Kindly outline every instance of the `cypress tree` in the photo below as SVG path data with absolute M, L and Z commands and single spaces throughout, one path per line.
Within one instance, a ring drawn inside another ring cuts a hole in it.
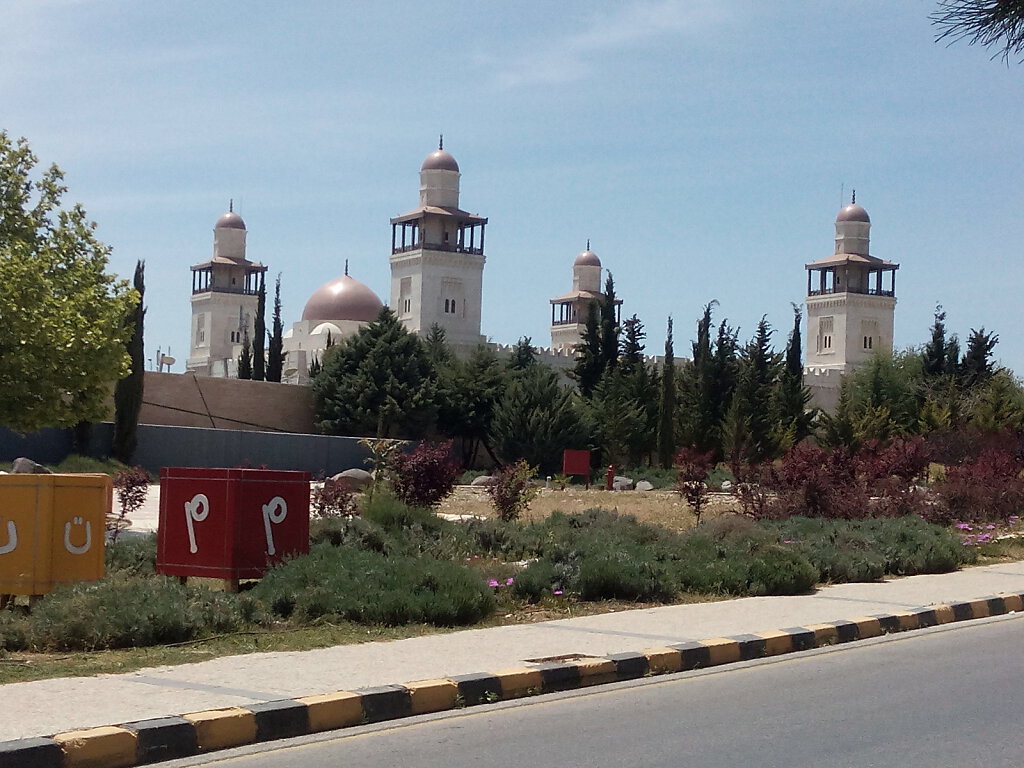
M 241 380 L 251 380 L 253 377 L 253 360 L 252 349 L 247 327 L 243 331 L 243 341 L 241 350 L 239 354 L 237 373 L 237 378 Z
M 668 317 L 667 334 L 661 380 L 661 394 L 658 424 L 658 456 L 660 464 L 666 469 L 671 467 L 676 447 L 675 430 L 676 393 L 673 336 L 673 322 L 671 317 Z
M 252 379 L 261 381 L 266 379 L 266 324 L 265 320 L 266 302 L 266 293 L 264 275 L 260 274 L 257 309 L 254 324 L 254 333 L 252 343 Z
M 282 377 L 284 359 L 283 348 L 283 325 L 281 313 L 280 288 L 281 279 L 279 273 L 275 285 L 275 297 L 274 301 L 272 334 L 270 339 L 266 367 L 266 381 L 280 382 Z
M 136 265 L 133 282 L 134 288 L 138 294 L 138 302 L 132 311 L 130 319 L 133 329 L 127 345 L 127 350 L 131 360 L 131 371 L 128 376 L 118 381 L 115 386 L 114 397 L 115 410 L 114 427 L 111 451 L 113 457 L 128 465 L 137 446 L 137 425 L 143 399 L 144 387 L 144 325 L 145 261 L 139 260 Z

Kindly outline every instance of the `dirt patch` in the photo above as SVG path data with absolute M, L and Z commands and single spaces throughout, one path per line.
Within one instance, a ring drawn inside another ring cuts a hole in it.
M 572 514 L 596 508 L 607 509 L 634 516 L 638 521 L 656 524 L 674 530 L 686 530 L 694 525 L 695 519 L 687 504 L 674 492 L 661 490 L 647 491 L 609 491 L 571 487 L 564 489 L 541 489 L 523 515 L 523 521 L 534 522 L 543 520 L 556 511 Z M 494 518 L 495 513 L 485 489 L 478 487 L 458 486 L 452 496 L 440 504 L 437 511 L 451 515 L 475 515 Z M 711 517 L 738 510 L 735 499 L 731 494 L 713 494 L 705 515 Z

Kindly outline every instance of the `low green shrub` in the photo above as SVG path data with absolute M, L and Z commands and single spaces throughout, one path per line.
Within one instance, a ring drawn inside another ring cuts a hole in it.
M 672 566 L 634 545 L 613 547 L 593 547 L 580 559 L 578 579 L 575 588 L 582 600 L 614 599 L 644 601 L 669 601 L 679 593 L 679 584 Z
M 856 521 L 798 517 L 772 523 L 764 523 L 767 530 L 774 531 L 779 540 L 804 554 L 818 568 L 820 581 L 833 583 L 875 581 L 887 575 L 906 575 L 948 572 L 973 561 L 977 555 L 968 547 L 963 546 L 956 535 L 947 529 L 924 521 L 914 515 L 890 518 L 875 518 Z
M 26 650 L 29 646 L 29 629 L 27 616 L 18 610 L 10 608 L 0 610 L 0 657 L 6 652 Z
M 200 636 L 237 630 L 243 624 L 238 602 L 247 598 L 179 584 L 176 580 L 163 577 L 136 578 L 120 574 L 94 582 L 85 582 L 61 588 L 43 598 L 33 609 L 28 622 L 29 647 L 39 650 L 91 650 L 153 645 L 190 640 Z
M 552 561 L 545 559 L 539 559 L 532 562 L 517 575 L 513 584 L 513 594 L 532 603 L 538 602 L 541 598 L 557 589 L 563 588 L 556 581 L 556 567 Z
M 127 575 L 152 575 L 155 571 L 156 547 L 156 534 L 132 535 L 123 535 L 115 542 L 107 543 L 105 551 L 106 570 L 108 575 L 117 573 Z
M 101 459 L 77 454 L 70 454 L 56 466 L 49 467 L 56 473 L 84 473 L 107 474 L 113 477 L 119 472 L 129 469 L 126 465 L 112 458 Z
M 494 608 L 494 596 L 481 579 L 457 563 L 422 557 L 387 556 L 345 545 L 336 547 L 321 543 L 312 548 L 309 555 L 292 560 L 268 573 L 249 594 L 267 606 L 277 616 L 302 624 L 328 615 L 357 622 L 391 625 L 425 623 L 446 626 L 471 624 L 490 614 Z
M 365 502 L 363 517 L 388 532 L 409 531 L 439 531 L 446 523 L 429 509 L 410 506 L 388 493 L 378 492 Z

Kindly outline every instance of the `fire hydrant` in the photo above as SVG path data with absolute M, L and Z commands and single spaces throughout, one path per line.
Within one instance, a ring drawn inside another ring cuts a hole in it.
M 613 490 L 614 479 L 615 473 L 615 469 L 614 465 L 609 465 L 607 469 L 606 475 L 606 479 L 605 490 Z

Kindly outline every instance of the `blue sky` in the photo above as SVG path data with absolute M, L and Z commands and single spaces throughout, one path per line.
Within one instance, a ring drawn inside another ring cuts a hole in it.
M 249 256 L 281 274 L 285 327 L 297 320 L 310 293 L 345 269 L 388 300 L 390 218 L 416 205 L 419 165 L 441 133 L 462 169 L 462 207 L 489 217 L 482 331 L 495 342 L 510 343 L 524 335 L 548 344 L 549 299 L 570 289 L 572 260 L 588 240 L 614 276 L 625 315 L 638 314 L 648 329 L 648 352 L 661 353 L 667 316 L 675 318 L 676 355 L 687 355 L 696 319 L 708 301 L 748 339 L 762 313 L 776 328 L 780 348 L 807 285 L 803 264 L 833 252 L 834 216 L 852 187 L 872 218 L 872 253 L 901 264 L 897 279 L 896 347 L 925 342 L 936 302 L 946 307 L 948 327 L 965 337 L 973 326 L 998 332 L 1000 361 L 1024 373 L 1024 335 L 1019 327 L 1024 163 L 1019 131 L 1024 122 L 1024 66 L 993 60 L 985 49 L 934 42 L 933 0 L 862 0 L 858 2 L 717 0 L 456 2 L 134 2 L 130 0 L 0 0 L 0 128 L 28 139 L 44 165 L 55 161 L 66 171 L 70 201 L 82 202 L 112 250 L 112 269 L 128 278 L 137 258 L 147 260 L 147 358 L 170 347 L 181 371 L 187 354 L 191 266 L 212 254 L 212 226 L 232 197 L 249 228 Z

